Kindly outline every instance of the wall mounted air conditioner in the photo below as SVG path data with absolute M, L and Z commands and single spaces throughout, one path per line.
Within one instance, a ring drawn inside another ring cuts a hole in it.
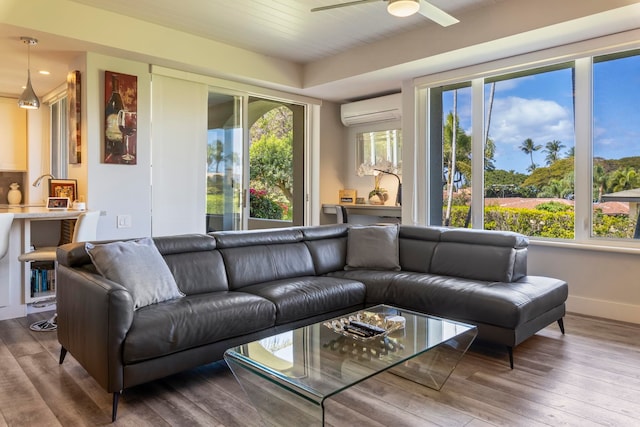
M 359 101 L 341 105 L 341 121 L 346 126 L 353 126 L 363 124 L 401 119 L 401 94 L 394 94 L 386 96 Z

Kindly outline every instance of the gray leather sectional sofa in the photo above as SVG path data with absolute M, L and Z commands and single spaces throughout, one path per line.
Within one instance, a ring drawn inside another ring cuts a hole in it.
M 562 321 L 568 290 L 566 282 L 551 278 L 527 275 L 527 237 L 513 233 L 427 227 L 399 226 L 399 269 L 347 269 L 349 225 L 338 225 L 246 232 L 226 232 L 153 238 L 154 242 L 184 296 L 135 309 L 131 293 L 123 286 L 102 276 L 95 268 L 84 244 L 72 243 L 58 248 L 58 339 L 62 346 L 60 364 L 68 351 L 106 391 L 113 393 L 113 421 L 116 416 L 118 397 L 123 389 L 221 359 L 226 349 L 280 332 L 357 310 L 375 304 L 384 303 L 478 325 L 478 339 L 506 346 L 513 368 L 513 348 L 549 324 L 557 321 L 564 333 Z

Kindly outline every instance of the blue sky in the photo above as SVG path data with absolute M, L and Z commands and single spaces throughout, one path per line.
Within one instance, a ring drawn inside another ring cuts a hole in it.
M 574 146 L 574 123 L 571 68 L 500 81 L 496 85 L 489 137 L 496 143 L 495 164 L 497 169 L 512 170 L 525 173 L 531 162 L 530 157 L 521 151 L 519 147 L 525 139 L 530 138 L 538 145 L 544 146 L 549 141 L 558 140 L 565 146 L 560 153 L 564 156 L 568 149 Z M 640 56 L 594 64 L 594 155 L 610 159 L 640 155 Z M 458 89 L 458 113 L 462 127 L 470 134 L 470 88 Z M 534 161 L 538 166 L 544 166 L 546 153 L 541 150 L 533 153 Z M 444 111 L 452 111 L 452 96 L 444 96 Z M 487 83 L 485 105 L 488 105 L 489 87 Z

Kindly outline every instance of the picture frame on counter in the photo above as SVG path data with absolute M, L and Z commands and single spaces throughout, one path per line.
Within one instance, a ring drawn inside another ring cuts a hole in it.
M 71 205 L 69 197 L 47 197 L 47 203 L 46 207 L 50 210 L 64 210 L 68 209 Z
M 355 204 L 356 202 L 357 195 L 357 191 L 353 189 L 341 189 L 343 190 L 339 190 L 339 204 Z
M 68 198 L 72 201 L 77 200 L 77 180 L 73 179 L 49 179 L 49 198 Z

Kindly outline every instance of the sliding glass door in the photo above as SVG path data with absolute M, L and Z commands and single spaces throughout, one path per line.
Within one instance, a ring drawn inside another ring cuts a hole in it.
M 212 89 L 209 93 L 208 109 L 207 176 L 207 231 L 276 228 L 304 224 L 305 130 L 305 106 L 281 101 L 250 96 L 223 94 Z
M 243 164 L 244 152 L 243 145 L 244 135 L 243 124 L 243 100 L 241 96 L 223 94 L 210 91 L 208 98 L 207 164 L 207 181 L 206 226 L 207 232 L 225 230 L 238 230 L 243 229 L 242 202 L 244 184 Z

